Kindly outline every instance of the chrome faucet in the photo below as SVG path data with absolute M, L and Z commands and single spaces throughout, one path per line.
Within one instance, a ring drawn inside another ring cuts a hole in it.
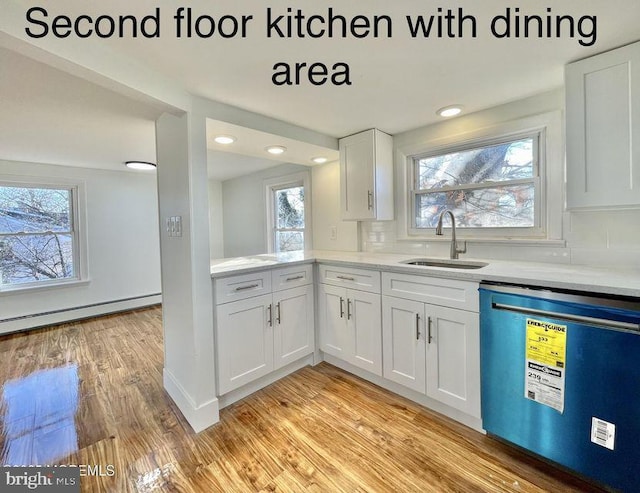
M 458 249 L 456 238 L 455 218 L 453 213 L 448 210 L 444 210 L 440 215 L 439 220 L 436 227 L 436 235 L 443 235 L 442 229 L 443 223 L 443 216 L 448 213 L 451 219 L 452 235 L 450 251 L 450 259 L 458 259 L 460 253 L 466 253 L 466 241 L 464 241 L 462 249 Z

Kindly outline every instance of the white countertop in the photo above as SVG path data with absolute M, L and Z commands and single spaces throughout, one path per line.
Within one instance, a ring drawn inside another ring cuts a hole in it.
M 294 265 L 302 263 L 323 262 L 388 271 L 407 273 L 461 280 L 503 282 L 552 288 L 621 295 L 640 298 L 640 268 L 636 267 L 629 269 L 621 270 L 573 265 L 539 263 L 520 261 L 509 261 L 461 258 L 462 261 L 473 260 L 486 262 L 490 265 L 475 270 L 407 265 L 400 262 L 416 258 L 416 255 L 355 252 L 315 251 L 279 253 L 216 260 L 211 263 L 211 278 L 225 277 L 231 275 L 248 273 L 276 266 Z

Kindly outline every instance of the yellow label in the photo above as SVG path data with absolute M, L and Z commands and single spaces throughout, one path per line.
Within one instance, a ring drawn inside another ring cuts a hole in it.
M 526 324 L 526 359 L 536 361 L 552 367 L 565 368 L 566 348 L 566 338 L 567 326 L 555 324 L 539 320 L 531 319 L 527 319 Z

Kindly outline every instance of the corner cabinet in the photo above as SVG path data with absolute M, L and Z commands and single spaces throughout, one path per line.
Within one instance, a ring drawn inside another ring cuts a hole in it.
M 314 352 L 314 297 L 312 273 L 312 265 L 308 264 L 218 279 L 214 280 L 214 293 L 216 301 L 216 347 L 218 374 L 218 391 L 221 396 Z
M 392 273 L 382 273 L 383 350 L 383 377 L 402 385 L 476 418 L 480 418 L 480 351 L 477 283 Z
M 378 376 L 382 375 L 381 299 L 380 290 L 380 273 L 376 271 L 329 266 L 321 264 L 319 268 L 320 283 L 318 287 L 318 314 L 320 349 L 324 352 Z
M 340 139 L 339 143 L 340 157 L 341 215 L 343 220 L 390 220 L 394 219 L 393 196 L 393 144 L 392 137 L 376 129 L 372 129 Z
M 567 65 L 565 71 L 566 99 L 567 178 L 567 204 L 568 208 L 627 206 L 640 204 L 640 41 L 620 48 Z

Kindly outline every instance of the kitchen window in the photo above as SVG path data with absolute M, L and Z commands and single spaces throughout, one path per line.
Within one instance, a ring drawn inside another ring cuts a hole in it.
M 52 285 L 81 279 L 81 265 L 78 204 L 80 186 L 74 185 L 4 182 L 0 182 L 0 290 L 10 290 Z
M 406 199 L 397 201 L 397 241 L 448 241 L 449 236 L 436 237 L 434 233 L 441 212 L 448 208 L 455 214 L 459 237 L 470 241 L 527 245 L 566 246 L 562 236 L 562 222 L 564 206 L 564 151 L 562 114 L 557 110 L 503 120 L 503 113 L 491 110 L 463 120 L 431 126 L 396 140 L 397 168 L 397 193 Z M 443 224 L 447 228 L 451 225 L 447 216 Z M 517 111 L 529 109 L 516 106 Z
M 457 227 L 463 229 L 514 229 L 522 231 L 540 229 L 540 193 L 539 164 L 540 132 L 491 141 L 487 141 L 413 157 L 413 195 L 414 214 L 413 225 L 416 230 L 435 228 L 441 213 L 446 210 L 454 212 Z
M 308 193 L 309 187 L 304 185 L 308 178 L 308 174 L 304 173 L 288 178 L 293 181 L 283 182 L 279 180 L 267 184 L 268 237 L 269 241 L 268 249 L 269 253 L 277 253 L 310 249 L 309 221 L 310 215 L 308 203 Z

